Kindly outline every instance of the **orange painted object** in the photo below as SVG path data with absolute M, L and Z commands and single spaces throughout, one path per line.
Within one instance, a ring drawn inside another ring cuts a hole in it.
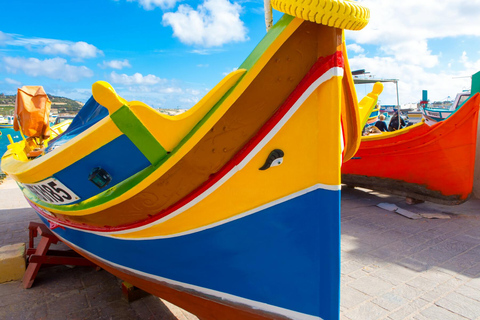
M 21 129 L 24 134 L 29 137 L 39 137 L 43 139 L 50 137 L 49 117 L 51 102 L 49 99 L 42 86 L 24 86 L 16 91 L 17 93 L 15 109 L 15 116 L 13 126 L 15 131 L 19 131 Z
M 422 123 L 394 132 L 373 136 L 363 137 L 359 150 L 351 160 L 343 164 L 342 171 L 342 183 L 353 186 L 358 186 L 428 201 L 452 205 L 463 203 L 467 199 L 472 191 L 475 159 L 478 115 L 480 100 L 479 93 L 472 97 L 455 113 L 447 119 L 432 126 Z

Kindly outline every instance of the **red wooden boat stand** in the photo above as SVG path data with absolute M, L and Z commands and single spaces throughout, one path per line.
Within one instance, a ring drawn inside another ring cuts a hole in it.
M 48 265 L 64 265 L 87 266 L 96 266 L 95 264 L 71 250 L 49 250 L 50 244 L 56 244 L 60 241 L 44 224 L 35 222 L 30 222 L 28 227 L 29 231 L 29 243 L 26 253 L 28 264 L 26 271 L 23 278 L 23 287 L 26 289 L 31 288 L 40 268 L 43 264 Z M 36 248 L 34 246 L 34 239 L 39 235 L 41 238 Z

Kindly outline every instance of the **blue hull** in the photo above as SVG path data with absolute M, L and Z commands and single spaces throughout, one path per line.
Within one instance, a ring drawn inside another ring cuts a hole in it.
M 125 269 L 147 278 L 169 282 L 222 299 L 241 301 L 254 307 L 257 303 L 271 307 L 268 311 L 283 314 L 282 310 L 293 310 L 292 318 L 305 319 L 339 319 L 340 248 L 340 191 L 317 189 L 238 219 L 190 234 L 166 238 L 142 240 L 123 240 L 67 228 L 55 228 L 54 232 L 74 248 L 108 264 Z M 48 226 L 48 221 L 42 219 Z

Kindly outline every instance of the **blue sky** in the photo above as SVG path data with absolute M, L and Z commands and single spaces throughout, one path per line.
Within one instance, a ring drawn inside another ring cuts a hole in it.
M 129 100 L 140 100 L 154 107 L 173 108 L 189 108 L 228 73 L 238 67 L 265 34 L 263 11 L 263 1 L 201 0 L 195 1 L 161 0 L 123 0 L 41 1 L 3 1 L 0 25 L 0 93 L 15 94 L 17 87 L 24 85 L 43 85 L 48 93 L 85 101 L 91 96 L 91 85 L 98 80 L 109 81 L 121 96 Z M 360 2 L 371 9 L 371 23 L 362 31 L 348 31 L 346 35 L 352 69 L 365 69 L 377 77 L 399 79 L 400 103 L 417 102 L 421 96 L 421 90 L 427 89 L 431 100 L 441 100 L 471 86 L 468 76 L 480 69 L 480 1 L 450 0 L 441 2 L 430 0 L 365 0 Z M 380 102 L 386 104 L 395 103 L 395 87 L 388 84 Z M 357 86 L 359 99 L 370 89 L 365 86 Z M 282 13 L 274 12 L 274 19 L 278 20 Z

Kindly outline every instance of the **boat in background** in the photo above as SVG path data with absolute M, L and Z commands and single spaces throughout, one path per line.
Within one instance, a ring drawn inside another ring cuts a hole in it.
M 397 106 L 385 106 L 377 104 L 368 118 L 365 125 L 364 130 L 368 132 L 368 129 L 375 125 L 378 120 L 379 115 L 387 112 L 390 114 L 399 106 L 398 85 L 398 79 L 391 79 L 377 78 L 373 75 L 372 75 L 364 69 L 352 71 L 353 80 L 355 85 L 364 85 L 373 84 L 374 86 L 378 84 L 382 84 L 382 90 L 383 88 L 383 83 L 394 83 L 396 88 Z
M 7 116 L 6 118 L 2 116 L 0 116 L 0 129 L 2 129 L 13 128 L 13 124 L 14 118 L 13 116 Z
M 421 105 L 421 111 L 425 120 L 427 124 L 432 125 L 437 122 L 442 121 L 449 117 L 461 107 L 470 96 L 470 91 L 463 91 L 465 92 L 458 93 L 453 103 L 449 103 L 447 107 L 440 107 L 434 104 L 429 104 L 427 99 L 422 100 Z
M 21 143 L 12 144 L 2 159 L 2 169 L 15 179 L 29 202 L 46 225 L 66 244 L 101 267 L 135 286 L 169 301 L 205 319 L 338 319 L 340 296 L 340 164 L 354 155 L 360 143 L 361 131 L 378 98 L 379 86 L 358 103 L 346 53 L 343 29 L 361 29 L 368 23 L 369 11 L 355 2 L 323 0 L 315 4 L 290 0 L 274 0 L 271 6 L 285 13 L 240 67 L 228 75 L 191 109 L 177 116 L 165 115 L 138 101 L 126 101 L 106 82 L 96 82 L 92 88 L 93 96 L 80 111 L 67 130 L 54 141 L 50 139 L 42 157 L 29 157 Z
M 472 191 L 476 148 L 478 114 L 480 102 L 480 95 L 475 91 L 464 104 L 448 118 L 431 126 L 423 122 L 414 125 L 397 131 L 362 137 L 360 148 L 352 159 L 342 166 L 342 183 L 352 186 L 357 186 L 427 201 L 450 205 L 459 204 L 467 200 Z M 472 88 L 477 88 L 480 84 L 480 72 L 472 76 Z
M 366 126 L 367 128 L 371 126 L 375 125 L 375 124 L 378 120 L 378 118 L 380 114 L 380 106 L 378 105 L 376 105 L 373 110 L 368 119 L 367 118 Z

